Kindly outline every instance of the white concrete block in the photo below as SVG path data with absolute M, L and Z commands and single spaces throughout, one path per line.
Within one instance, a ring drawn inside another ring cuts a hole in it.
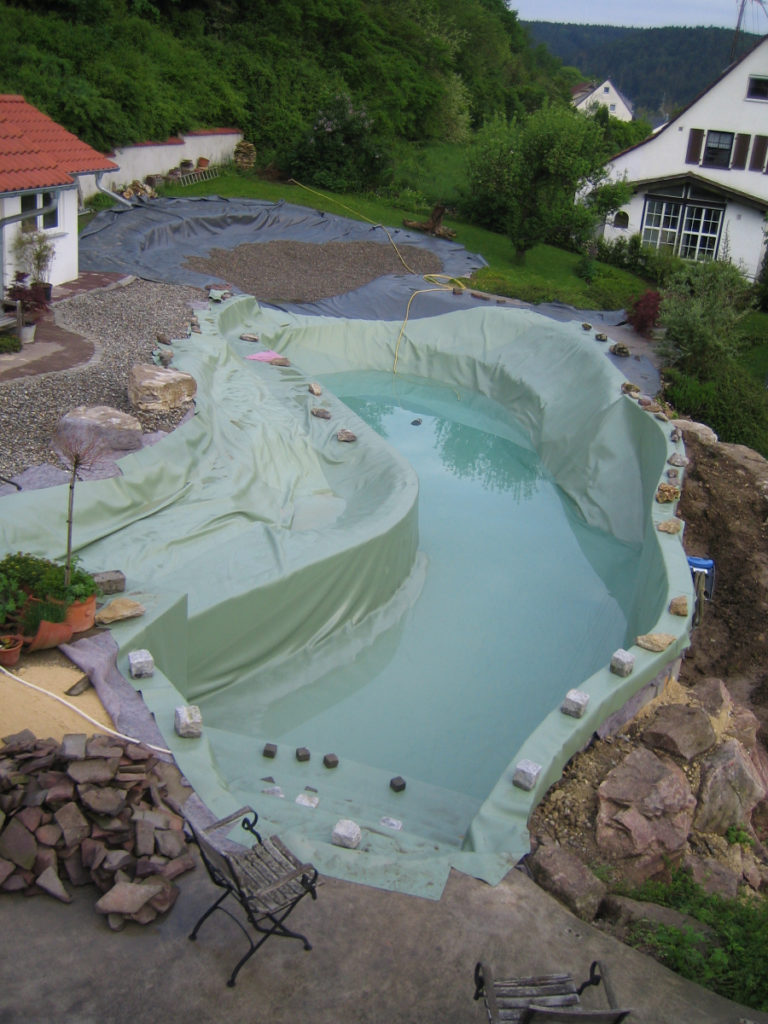
M 184 738 L 199 738 L 202 734 L 202 717 L 199 707 L 195 705 L 175 707 L 174 726 L 177 735 Z
M 575 718 L 582 717 L 588 705 L 590 698 L 588 694 L 577 689 L 571 689 L 567 693 L 565 698 L 560 708 L 562 713 Z
M 154 674 L 154 661 L 150 652 L 145 649 L 140 649 L 129 652 L 128 656 L 130 673 L 133 678 L 140 678 L 149 677 Z
M 610 663 L 610 671 L 618 676 L 625 677 L 629 676 L 633 672 L 635 659 L 634 655 L 623 649 L 618 649 L 612 656 Z
M 332 835 L 332 843 L 339 846 L 350 849 L 354 849 L 358 847 L 362 838 L 362 833 L 360 827 L 354 821 L 347 819 L 340 819 L 334 827 Z
M 519 788 L 529 791 L 534 787 L 542 769 L 542 766 L 528 759 L 523 759 L 517 763 L 513 779 L 513 784 Z
M 302 792 L 295 798 L 295 803 L 305 807 L 316 808 L 319 803 L 319 796 L 306 792 Z

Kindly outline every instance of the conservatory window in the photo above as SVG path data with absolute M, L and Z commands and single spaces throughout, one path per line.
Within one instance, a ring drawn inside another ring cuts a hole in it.
M 659 199 L 649 199 L 646 208 L 642 238 L 644 244 L 648 244 L 657 248 L 668 247 L 675 248 L 680 219 L 682 203 Z
M 692 260 L 710 259 L 716 257 L 723 214 L 723 209 L 716 206 L 707 206 L 700 202 L 695 204 L 662 198 L 649 198 L 647 201 L 642 230 L 642 243 L 658 248 L 669 248 L 682 258 Z
M 711 259 L 715 256 L 722 213 L 719 209 L 692 206 L 686 209 L 680 243 L 679 254 L 682 258 L 696 260 Z

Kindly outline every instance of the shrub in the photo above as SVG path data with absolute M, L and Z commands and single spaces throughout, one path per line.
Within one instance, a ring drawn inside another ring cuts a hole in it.
M 22 345 L 20 340 L 16 335 L 10 334 L 0 334 L 0 354 L 20 352 Z
M 355 107 L 348 94 L 338 93 L 319 110 L 313 126 L 305 135 L 290 158 L 291 174 L 304 182 L 339 192 L 363 191 L 383 183 L 388 170 L 384 155 L 387 145 L 378 135 L 374 123 L 363 106 Z
M 722 441 L 746 445 L 768 458 L 768 392 L 737 362 L 731 361 L 722 366 L 716 378 L 702 381 L 675 368 L 668 368 L 664 375 L 664 397 L 678 412 L 709 425 Z
M 658 291 L 649 289 L 639 297 L 633 301 L 627 312 L 628 320 L 637 333 L 644 335 L 648 335 L 652 329 L 658 325 L 661 297 Z

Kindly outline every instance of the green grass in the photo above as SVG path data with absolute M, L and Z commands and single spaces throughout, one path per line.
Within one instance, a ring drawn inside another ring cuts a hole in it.
M 527 254 L 524 264 L 517 262 L 511 242 L 507 237 L 453 218 L 445 218 L 444 225 L 456 231 L 456 240 L 471 252 L 481 254 L 490 266 L 475 274 L 469 283 L 473 288 L 534 303 L 559 301 L 581 308 L 606 309 L 623 309 L 633 296 L 639 295 L 648 287 L 643 280 L 625 271 L 597 263 L 595 276 L 591 284 L 576 274 L 581 256 L 546 245 L 537 246 Z M 393 197 L 369 195 L 337 195 L 288 183 L 268 181 L 227 169 L 218 178 L 188 186 L 164 186 L 161 194 L 169 196 L 215 195 L 289 202 L 390 227 L 400 227 L 403 220 L 428 212 L 430 204 L 414 207 L 412 195 Z
M 762 385 L 768 384 L 768 313 L 754 311 L 746 316 L 740 323 L 740 333 L 747 345 L 740 360 L 749 373 Z
M 431 143 L 418 146 L 407 144 L 397 147 L 394 154 L 394 183 L 392 194 L 409 195 L 420 197 L 424 206 L 429 208 L 439 201 L 449 206 L 456 205 L 462 185 L 466 182 L 466 147 L 453 143 Z

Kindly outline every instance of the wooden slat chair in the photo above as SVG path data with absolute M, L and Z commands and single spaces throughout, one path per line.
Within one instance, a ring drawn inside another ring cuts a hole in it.
M 284 921 L 306 895 L 316 899 L 317 870 L 310 864 L 301 863 L 275 835 L 264 841 L 255 827 L 259 815 L 249 807 L 243 807 L 229 816 L 201 829 L 186 819 L 212 882 L 225 891 L 199 919 L 188 938 L 194 941 L 203 922 L 216 910 L 222 910 L 238 925 L 248 939 L 250 947 L 234 968 L 226 985 L 233 987 L 240 969 L 268 938 L 274 936 L 298 939 L 307 951 L 313 948 L 305 936 L 286 927 Z M 216 838 L 215 833 L 232 826 L 240 818 L 241 825 L 256 841 L 250 848 L 228 841 L 223 832 Z M 256 941 L 241 919 L 222 904 L 229 896 L 239 903 L 256 935 Z
M 487 964 L 479 962 L 475 968 L 475 1001 L 483 997 L 490 1024 L 569 1024 L 620 1024 L 632 1011 L 616 1009 L 613 992 L 602 966 L 596 961 L 591 964 L 589 977 L 578 989 L 571 974 L 556 974 L 496 980 Z M 586 987 L 599 985 L 602 980 L 611 1009 L 605 1010 L 593 1010 L 581 1007 L 580 996 Z

